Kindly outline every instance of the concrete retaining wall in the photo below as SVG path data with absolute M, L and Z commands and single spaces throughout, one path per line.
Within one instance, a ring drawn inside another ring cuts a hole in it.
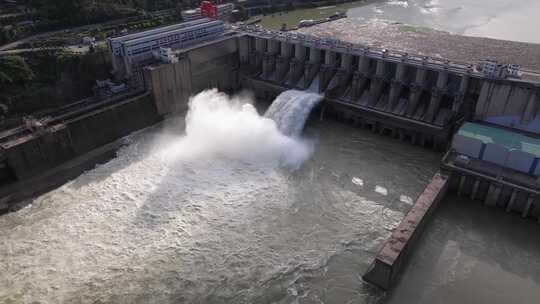
M 466 196 L 471 200 L 481 201 L 484 205 L 492 207 L 496 206 L 504 209 L 508 212 L 512 212 L 520 214 L 524 218 L 528 218 L 540 222 L 540 191 L 537 180 L 537 172 L 533 174 L 525 173 L 508 166 L 507 157 L 503 164 L 493 162 L 489 162 L 484 159 L 476 159 L 472 158 L 467 161 L 457 159 L 460 154 L 454 150 L 446 154 L 442 162 L 442 168 L 446 171 L 451 172 L 449 186 L 450 190 L 455 190 L 458 196 Z M 519 166 L 525 165 L 522 171 L 527 171 L 530 165 L 533 161 L 529 154 L 522 155 L 525 159 L 518 162 Z M 502 151 L 509 155 L 508 151 Z
M 119 103 L 102 108 L 49 127 L 44 130 L 28 134 L 3 146 L 7 160 L 8 165 L 14 174 L 17 180 L 24 180 L 63 163 L 96 148 L 112 142 L 135 131 L 158 122 L 161 118 L 157 113 L 154 103 L 149 94 L 147 93 L 123 101 Z
M 385 290 L 390 289 L 393 285 L 411 250 L 415 243 L 421 235 L 430 216 L 444 196 L 448 187 L 448 178 L 438 172 L 432 179 L 423 192 L 418 198 L 412 208 L 402 221 L 398 228 L 392 234 L 386 242 L 368 271 L 363 277 L 363 279 Z
M 175 63 L 154 65 L 145 67 L 144 76 L 147 88 L 151 90 L 159 114 L 164 115 L 187 112 L 189 97 L 205 89 L 216 88 L 222 91 L 231 92 L 237 89 L 239 84 L 238 75 L 239 59 L 237 39 L 231 38 L 210 44 L 192 48 L 178 53 L 179 61 Z
M 502 81 L 484 81 L 482 85 L 478 101 L 476 106 L 474 118 L 477 120 L 481 120 L 507 127 L 514 128 L 536 133 L 540 132 L 540 92 L 537 88 L 527 84 L 500 82 Z
M 144 71 L 146 84 L 147 88 L 151 90 L 156 105 L 157 111 L 160 115 L 164 115 L 170 113 L 185 111 L 187 108 L 187 102 L 192 92 L 192 87 L 191 66 L 187 58 L 181 58 L 178 63 L 146 67 Z

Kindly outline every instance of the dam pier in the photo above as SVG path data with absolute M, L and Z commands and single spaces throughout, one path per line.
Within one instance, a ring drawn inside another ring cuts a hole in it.
M 329 117 L 416 145 L 444 152 L 439 171 L 416 200 L 401 223 L 384 244 L 363 279 L 386 290 L 390 289 L 432 214 L 448 190 L 536 221 L 540 221 L 539 177 L 540 173 L 540 84 L 531 71 L 524 73 L 516 65 L 488 60 L 480 62 L 464 62 L 353 43 L 337 39 L 323 38 L 295 32 L 276 32 L 255 27 L 227 25 L 220 21 L 204 19 L 110 39 L 109 44 L 116 80 L 123 80 L 128 90 L 78 103 L 0 134 L 0 174 L 2 178 L 0 211 L 8 211 L 20 201 L 59 185 L 61 181 L 27 192 L 29 185 L 43 183 L 59 166 L 78 159 L 87 166 L 73 164 L 71 176 L 76 176 L 89 167 L 85 156 L 114 143 L 131 133 L 187 111 L 190 98 L 207 89 L 217 88 L 221 92 L 234 93 L 244 89 L 253 92 L 256 99 L 271 101 L 289 89 L 319 95 L 322 102 L 316 107 L 322 117 Z
M 469 65 L 386 50 L 372 49 L 329 39 L 319 39 L 298 34 L 278 33 L 266 31 L 247 30 L 246 36 L 239 38 L 240 63 L 245 71 L 241 81 L 243 86 L 252 89 L 261 98 L 270 98 L 280 91 L 290 88 L 314 91 L 325 95 L 325 108 L 340 117 L 384 134 L 390 134 L 413 143 L 444 148 L 449 141 L 456 121 L 464 118 L 468 114 L 466 108 L 478 99 L 481 75 Z

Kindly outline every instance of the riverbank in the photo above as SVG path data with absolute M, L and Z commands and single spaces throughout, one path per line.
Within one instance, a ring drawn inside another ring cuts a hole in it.
M 0 93 L 0 101 L 7 109 L 6 113 L 2 113 L 5 119 L 0 122 L 0 130 L 13 127 L 13 123 L 17 124 L 23 116 L 28 115 L 39 116 L 71 103 L 94 95 L 93 89 L 96 84 L 96 80 L 110 78 L 110 72 L 112 68 L 108 51 L 101 49 L 92 53 L 76 54 L 59 50 L 42 50 L 19 54 L 28 65 L 34 77 L 23 82 L 19 82 L 2 84 L 2 89 Z M 14 119 L 12 124 L 8 119 Z
M 320 1 L 293 1 L 285 3 L 275 3 L 272 1 L 261 1 L 251 4 L 247 2 L 241 2 L 243 9 L 247 11 L 250 16 L 261 15 L 265 16 L 270 15 L 293 12 L 296 10 L 306 10 L 320 8 L 324 9 L 338 6 L 351 5 L 351 7 L 355 7 L 355 3 L 370 3 L 378 0 L 322 0 Z
M 318 2 L 315 6 L 307 7 L 305 6 L 290 10 L 271 13 L 272 14 L 257 15 L 258 18 L 262 18 L 260 25 L 266 28 L 277 30 L 281 29 L 284 23 L 286 24 L 288 29 L 296 27 L 301 20 L 320 20 L 325 19 L 337 13 L 343 14 L 352 8 L 368 5 L 377 1 L 375 0 L 366 0 L 362 1 L 349 1 L 332 3 Z

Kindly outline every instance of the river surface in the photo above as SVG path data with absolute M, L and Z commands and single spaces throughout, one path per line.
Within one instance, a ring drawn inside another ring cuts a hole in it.
M 540 235 L 534 222 L 460 198 L 445 199 L 429 225 L 394 291 L 389 296 L 362 282 L 361 277 L 386 239 L 398 224 L 437 169 L 441 155 L 397 140 L 329 120 L 310 120 L 301 139 L 284 138 L 265 120 L 253 113 L 251 107 L 206 111 L 200 118 L 195 110 L 184 125 L 184 119 L 174 119 L 128 138 L 116 158 L 35 199 L 24 209 L 0 217 L 0 303 L 247 303 L 290 304 L 401 303 L 537 303 L 540 298 Z M 286 155 L 275 156 L 285 146 Z M 288 163 L 302 162 L 293 167 L 282 165 Z M 224 136 L 229 131 L 238 136 Z M 212 128 L 221 124 L 219 132 Z
M 0 303 L 371 303 L 377 303 L 385 295 L 362 283 L 360 276 L 368 267 L 380 246 L 398 224 L 436 170 L 441 155 L 436 153 L 332 121 L 309 121 L 302 140 L 286 143 L 295 159 L 304 143 L 310 142 L 314 153 L 298 168 L 285 167 L 272 162 L 272 140 L 277 135 L 248 111 L 239 124 L 224 117 L 223 132 L 232 129 L 236 134 L 245 130 L 249 135 L 225 140 L 222 133 L 202 134 L 216 123 L 215 111 L 207 114 L 202 121 L 188 123 L 190 132 L 198 137 L 183 135 L 184 123 L 173 121 L 130 137 L 127 146 L 120 150 L 117 157 L 55 190 L 36 198 L 27 208 L 0 217 Z M 268 136 L 251 137 L 250 129 L 266 130 Z M 213 149 L 222 153 L 206 153 Z
M 540 19 L 536 17 L 540 11 L 540 1 L 533 0 L 402 0 L 392 0 L 388 1 L 362 1 L 311 9 L 298 10 L 287 13 L 279 13 L 265 17 L 262 22 L 262 26 L 279 29 L 284 22 L 290 27 L 295 27 L 300 20 L 313 19 L 323 19 L 336 12 L 347 12 L 348 17 L 361 23 L 376 20 L 389 20 L 417 26 L 426 27 L 464 35 L 487 37 L 499 39 L 525 42 L 540 43 L 540 37 L 536 32 L 540 25 Z

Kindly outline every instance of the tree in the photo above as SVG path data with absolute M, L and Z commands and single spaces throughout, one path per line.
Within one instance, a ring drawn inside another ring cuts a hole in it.
M 39 13 L 43 17 L 49 20 L 59 22 L 65 25 L 73 25 L 85 23 L 88 23 L 96 18 L 105 17 L 116 14 L 117 1 L 109 0 L 28 0 L 28 5 Z
M 67 23 L 72 22 L 74 18 L 76 18 L 81 15 L 84 0 L 30 0 L 27 4 L 32 8 L 36 10 L 40 15 L 50 20 L 59 21 Z
M 34 74 L 32 70 L 23 58 L 19 56 L 5 56 L 0 58 L 0 84 L 6 84 L 20 82 L 24 82 L 30 80 L 34 78 Z

